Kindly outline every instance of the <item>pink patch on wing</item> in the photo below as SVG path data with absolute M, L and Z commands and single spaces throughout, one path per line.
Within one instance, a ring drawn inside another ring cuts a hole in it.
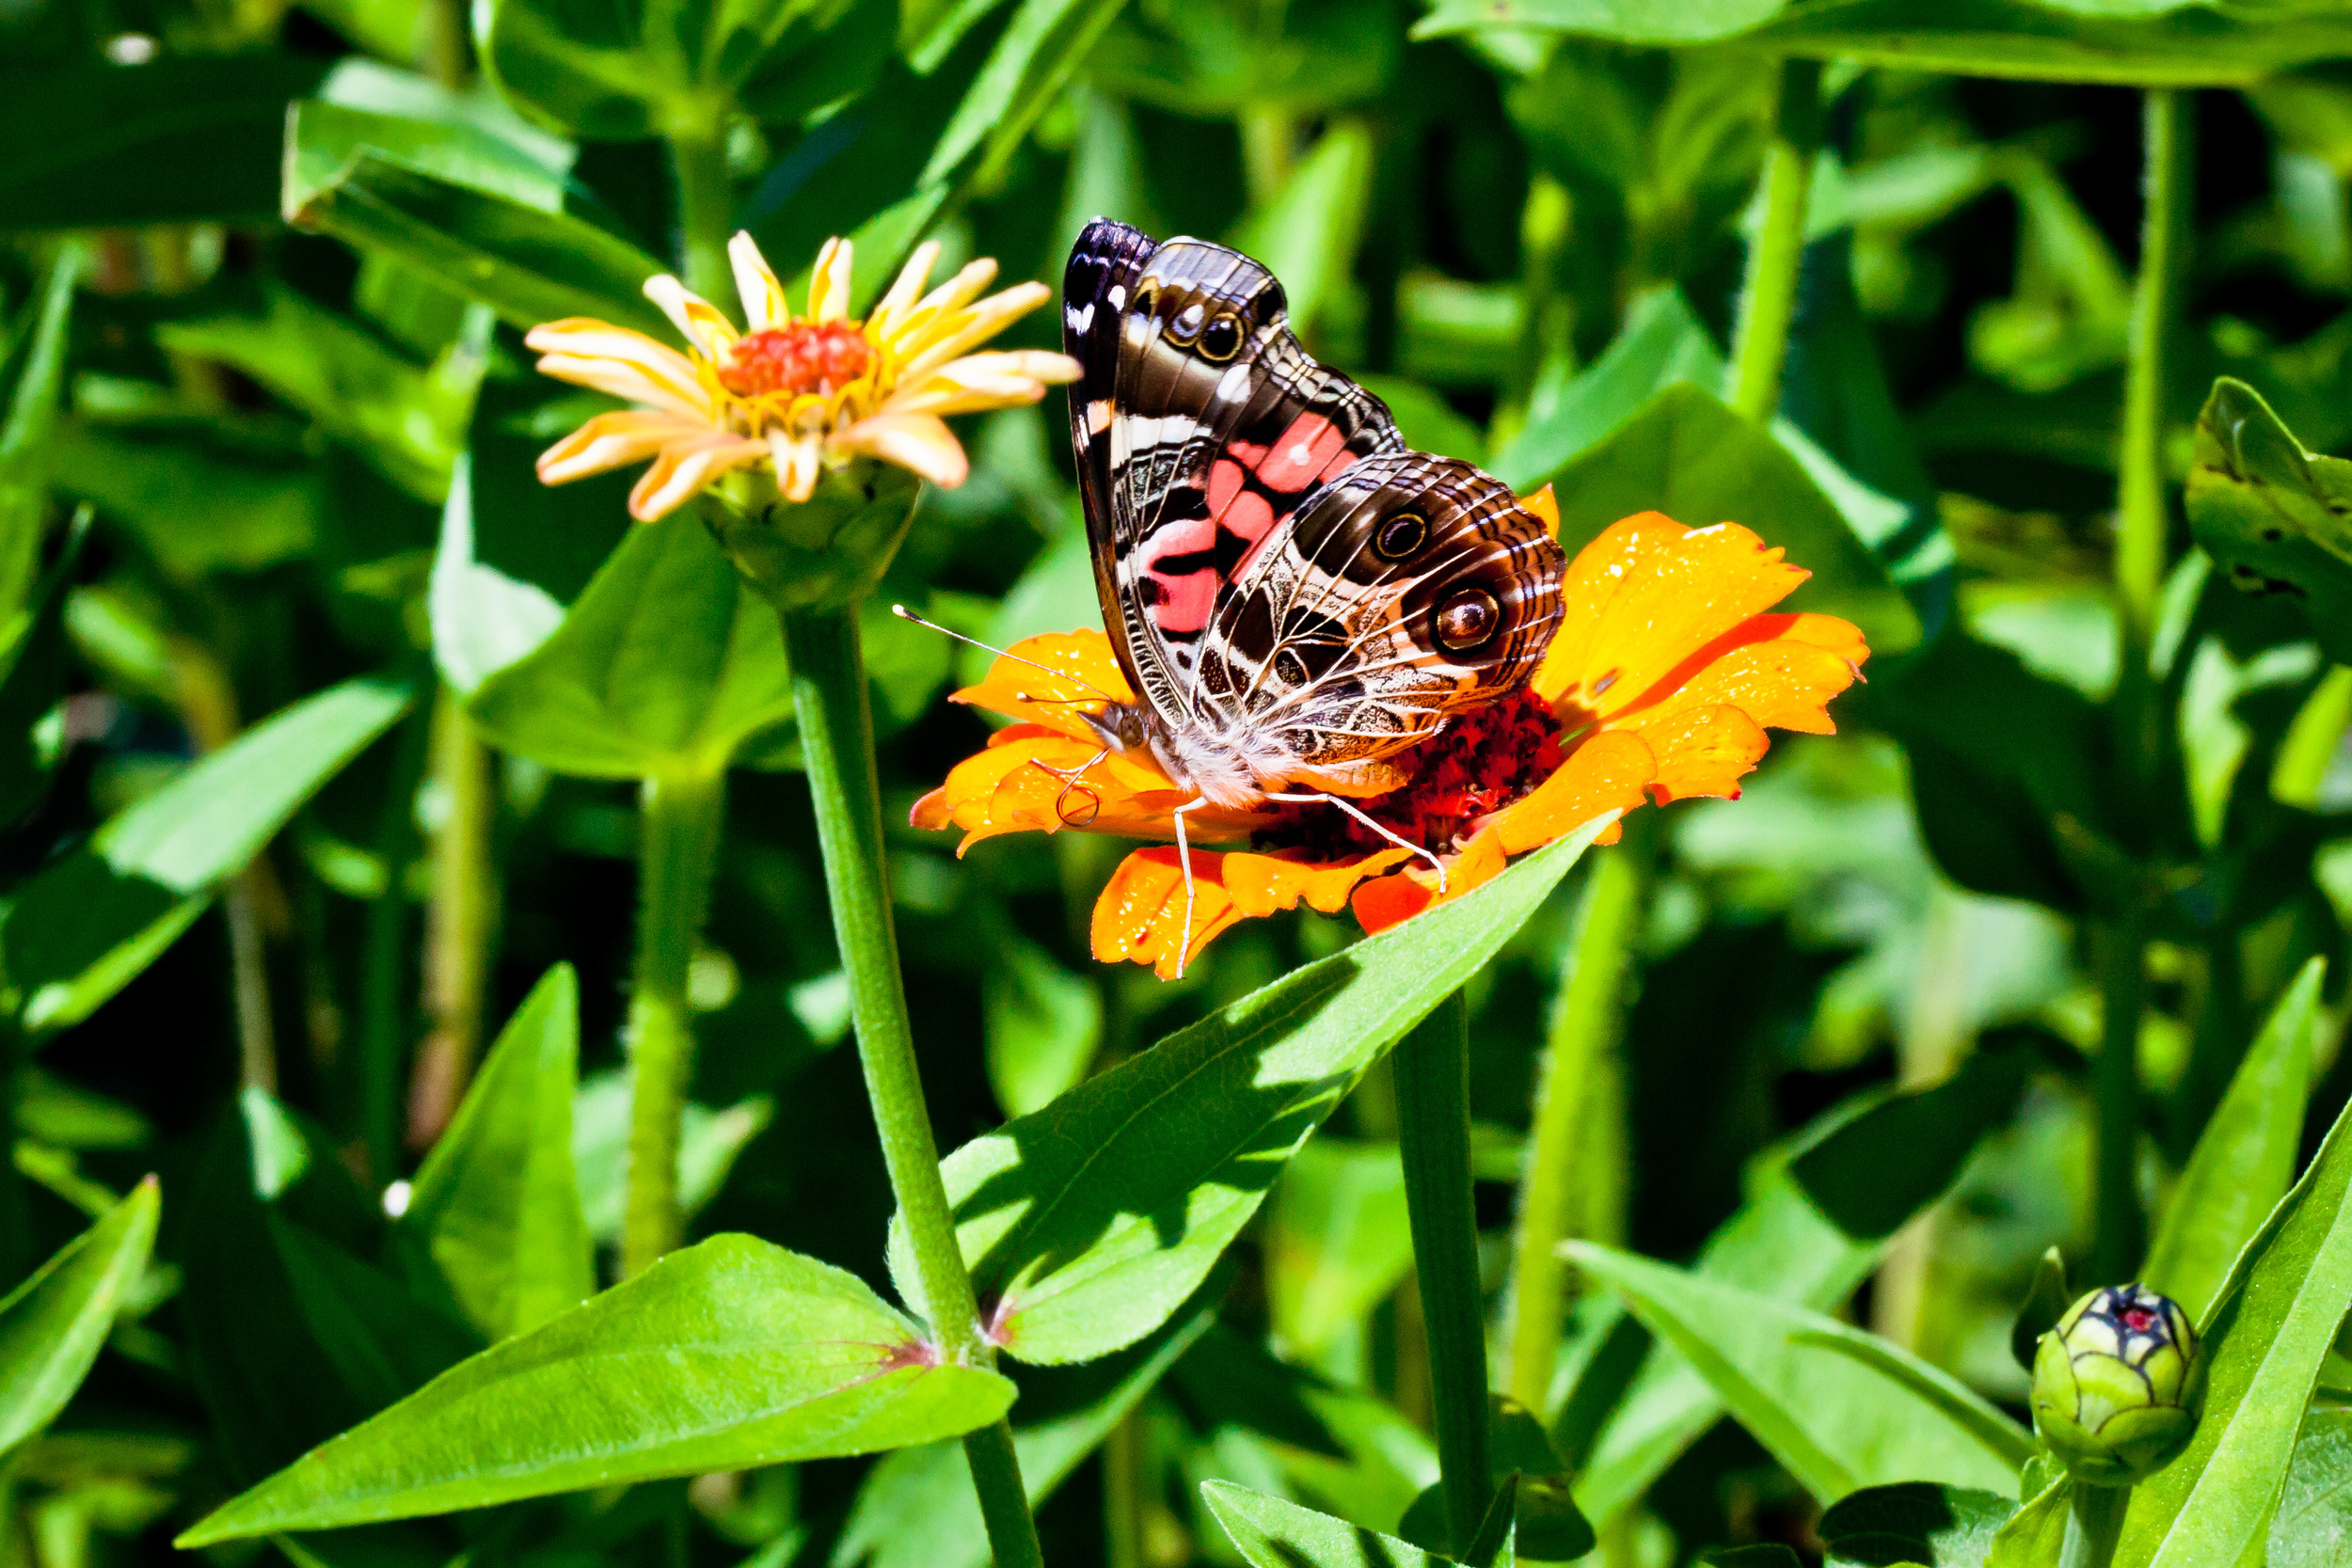
M 1232 578 L 1237 582 L 1247 579 L 1258 558 L 1272 541 L 1279 535 L 1279 524 L 1287 521 L 1292 515 L 1286 513 L 1279 517 L 1272 516 L 1270 509 L 1262 531 L 1255 535 L 1249 547 L 1237 562 Z
M 1300 414 L 1273 444 L 1266 457 L 1256 466 L 1257 476 L 1267 488 L 1283 493 L 1295 493 L 1314 483 L 1334 456 L 1344 452 L 1345 437 L 1328 419 L 1311 412 Z
M 1213 516 L 1181 518 L 1166 523 L 1144 543 L 1141 553 L 1143 569 L 1152 571 L 1159 562 L 1170 556 L 1188 554 L 1214 548 L 1217 524 Z
M 1254 545 L 1262 540 L 1274 526 L 1275 518 L 1271 504 L 1266 498 L 1254 492 L 1246 491 L 1237 495 L 1218 518 L 1220 526 L 1238 537 Z
M 1214 569 L 1205 567 L 1177 577 L 1152 572 L 1152 577 L 1163 589 L 1167 596 L 1148 613 L 1163 632 L 1181 635 L 1198 632 L 1207 624 L 1213 609 L 1219 581 Z
M 1219 515 L 1241 490 L 1245 477 L 1241 464 L 1228 458 L 1219 460 L 1211 467 L 1206 485 L 1206 493 L 1209 515 L 1214 518 Z

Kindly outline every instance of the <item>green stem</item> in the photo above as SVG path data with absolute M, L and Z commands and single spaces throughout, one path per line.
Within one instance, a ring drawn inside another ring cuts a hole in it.
M 2137 1149 L 2139 1112 L 2136 1049 L 2144 993 L 2144 940 L 2136 917 L 2124 917 L 2098 928 L 2095 935 L 2102 990 L 2103 1027 L 2093 1078 L 2097 1133 L 2094 1185 L 2096 1223 L 2090 1277 L 2103 1284 L 2128 1279 L 2140 1256 L 2142 1223 L 2137 1183 Z
M 2163 441 L 2166 352 L 2186 238 L 2189 116 L 2190 99 L 2176 89 L 2149 89 L 2144 98 L 2144 198 L 2141 249 L 2129 325 L 2125 393 L 2119 455 L 2118 530 L 2114 576 L 2129 635 L 2144 650 L 2155 620 L 2165 569 L 2169 528 Z
M 257 870 L 250 865 L 225 888 L 221 900 L 230 930 L 234 1009 L 239 1038 L 240 1085 L 275 1095 L 278 1088 L 274 1030 L 262 916 L 256 893 Z
M 419 1148 L 433 1144 L 454 1113 L 480 1051 L 498 888 L 491 856 L 495 807 L 488 753 L 455 692 L 444 686 L 437 695 L 431 721 L 430 768 L 438 816 L 432 845 L 432 896 L 427 914 L 422 982 L 431 1029 L 417 1053 L 408 1105 L 407 1141 Z
M 670 144 L 675 182 L 680 233 L 680 260 L 683 281 L 690 291 L 723 307 L 735 295 L 726 246 L 733 230 L 733 199 L 723 133 L 715 129 L 707 137 L 675 137 Z
M 416 713 L 404 721 L 388 794 L 378 818 L 376 850 L 386 873 L 386 886 L 371 903 L 367 917 L 359 1096 L 362 1134 L 372 1178 L 379 1187 L 397 1176 L 400 1152 L 401 1079 L 411 1017 L 406 1002 L 410 974 L 408 870 L 417 854 L 416 798 L 425 764 L 432 721 L 428 710 Z
M 1765 156 L 1761 183 L 1763 211 L 1757 232 L 1750 245 L 1733 342 L 1729 402 L 1742 415 L 1760 422 L 1770 420 L 1778 407 L 1781 377 L 1796 298 L 1813 167 L 1821 139 L 1820 62 L 1792 57 L 1782 62 L 1775 135 Z
M 1113 1429 L 1104 1446 L 1104 1499 L 1106 1568 L 1144 1568 L 1143 1431 L 1141 1411 L 1132 1409 Z
M 2077 1480 L 2073 1490 L 2068 1523 L 2060 1549 L 2058 1568 L 2108 1568 L 2117 1545 L 2130 1497 L 2130 1488 L 2090 1485 Z
M 922 1301 L 945 1357 L 957 1364 L 988 1366 L 993 1360 L 941 1175 L 912 1037 L 886 880 L 871 716 L 854 611 L 811 609 L 783 615 L 794 698 L 839 952 L 849 984 L 861 1063 L 895 1198 L 910 1243 Z M 1042 1562 L 1008 1425 L 1003 1420 L 965 1438 L 965 1449 L 996 1563 L 1004 1568 Z
M 1587 1102 L 1585 1089 L 1596 1063 L 1612 1049 L 1618 1031 L 1631 947 L 1639 933 L 1648 879 L 1646 834 L 1636 826 L 1618 847 L 1597 857 L 1580 909 L 1565 978 L 1556 1006 L 1538 1086 L 1520 1191 L 1515 1250 L 1506 1392 L 1540 1418 L 1547 1415 L 1550 1385 L 1562 1333 L 1566 1269 L 1557 1248 L 1570 1234 L 1576 1187 L 1575 1142 Z
M 624 1275 L 635 1275 L 679 1244 L 684 1228 L 677 1193 L 677 1158 L 693 1049 L 688 996 L 689 974 L 707 909 L 723 817 L 724 766 L 706 771 L 684 770 L 645 779 L 642 786 L 637 950 L 629 1018 L 631 1096 L 622 1263 Z
M 1400 1146 L 1414 1254 L 1428 1349 L 1441 1483 L 1449 1538 L 1456 1551 L 1470 1546 L 1488 1505 L 1492 1485 L 1487 1455 L 1488 1387 L 1484 1310 L 1472 1191 L 1466 1001 L 1458 991 L 1447 999 L 1399 1045 L 1394 1053 L 1400 1120 Z

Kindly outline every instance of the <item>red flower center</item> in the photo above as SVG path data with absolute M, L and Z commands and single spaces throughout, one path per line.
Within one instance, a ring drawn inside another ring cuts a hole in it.
M 1489 707 L 1459 718 L 1398 759 L 1414 773 L 1409 783 L 1382 796 L 1355 802 L 1370 816 L 1403 839 L 1440 853 L 1450 851 L 1476 820 L 1519 800 L 1556 769 L 1562 759 L 1556 724 L 1546 703 L 1523 688 Z M 1265 847 L 1301 847 L 1335 856 L 1376 851 L 1392 846 L 1343 812 L 1316 803 L 1284 807 L 1284 821 L 1258 836 Z
M 858 326 L 846 321 L 801 322 L 751 334 L 733 344 L 729 360 L 717 371 L 720 382 L 730 392 L 746 398 L 779 393 L 829 395 L 864 375 L 871 365 L 874 351 Z
M 2122 1320 L 2127 1329 L 2135 1333 L 2149 1333 L 2154 1329 L 2158 1321 L 2156 1312 L 2142 1307 L 2132 1307 L 2124 1309 L 2121 1314 Z

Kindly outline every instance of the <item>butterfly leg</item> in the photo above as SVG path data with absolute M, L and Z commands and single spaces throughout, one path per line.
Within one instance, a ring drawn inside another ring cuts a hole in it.
M 1395 834 L 1342 797 L 1316 792 L 1267 795 L 1268 800 L 1291 803 L 1323 803 L 1336 807 L 1391 845 L 1426 860 L 1438 875 L 1440 895 L 1447 889 L 1447 873 L 1442 861 L 1433 852 Z
M 1185 813 L 1209 804 L 1206 797 L 1198 797 L 1173 809 L 1170 814 L 1175 832 L 1185 895 L 1184 912 L 1179 949 L 1176 977 L 1181 979 L 1188 958 L 1192 938 L 1197 892 L 1190 858 Z

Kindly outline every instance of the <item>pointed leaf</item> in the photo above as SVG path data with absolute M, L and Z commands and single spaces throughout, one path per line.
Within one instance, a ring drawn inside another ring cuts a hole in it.
M 2042 1335 L 2055 1327 L 2075 1296 L 2068 1288 L 2064 1260 L 2058 1247 L 2051 1246 L 2037 1263 L 2026 1300 L 2012 1324 L 2010 1338 L 2011 1357 L 2029 1373 Z
M 1844 1354 L 1804 1342 L 1803 1334 L 1869 1338 L 1820 1314 L 1612 1249 L 1576 1242 L 1569 1248 L 1577 1261 L 1622 1296 L 1646 1326 L 1672 1344 L 1713 1387 L 1730 1412 L 1814 1497 L 1828 1504 L 1862 1487 L 1925 1479 L 1996 1491 L 2013 1491 L 2019 1467 L 2033 1451 L 2032 1437 L 1947 1375 L 1918 1363 L 1916 1375 L 1943 1392 L 1932 1402 Z
M 159 1184 L 151 1176 L 85 1233 L 69 1243 L 0 1303 L 0 1456 L 4 1456 L 50 1422 L 64 1408 L 96 1359 L 125 1295 L 139 1281 L 151 1251 L 160 1206 Z
M 745 1236 L 721 1236 L 681 1252 L 555 1321 L 461 1363 L 405 1402 L 334 1439 L 208 1516 L 179 1539 L 183 1547 L 276 1532 L 417 1516 L 571 1490 L 884 1449 L 961 1433 L 998 1418 L 1009 1405 L 1013 1386 L 991 1371 L 932 1363 L 915 1327 L 849 1274 Z
M 2115 1560 L 2122 1568 L 2188 1568 L 2236 1563 L 2265 1540 L 2311 1394 L 2352 1293 L 2352 1208 L 2344 1200 L 2352 1180 L 2352 1111 L 2338 1118 L 2311 1164 L 2240 1256 L 2200 1328 L 2207 1386 L 2204 1413 L 2188 1449 L 2173 1464 L 2136 1488 Z
M 559 963 L 544 976 L 503 1029 L 453 1119 L 418 1172 L 401 1229 L 421 1241 L 471 1322 L 492 1341 L 528 1331 L 580 1304 L 595 1293 L 594 1255 L 574 1174 L 572 1112 L 578 1076 L 578 987 L 571 966 Z
M 1995 1532 L 2017 1512 L 2008 1496 L 1925 1483 L 1904 1483 L 1867 1489 L 1850 1496 L 1826 1512 L 1815 1528 L 1828 1547 L 1828 1561 L 1836 1568 L 1907 1560 L 1931 1568 L 1981 1568 Z
M 999 1344 L 1023 1361 L 1052 1363 L 1089 1359 L 1133 1342 L 1163 1322 L 1193 1291 L 1257 1208 L 1286 1162 L 1374 1061 L 1491 957 L 1524 924 L 1605 824 L 1606 818 L 1521 862 L 1487 886 L 1286 976 L 1076 1088 L 1047 1108 L 962 1147 L 942 1163 L 963 1251 Z M 901 1225 L 893 1220 L 892 1273 L 908 1300 L 914 1275 Z
M 29 601 L 39 570 L 46 518 L 53 440 L 67 355 L 67 328 L 86 253 L 79 245 L 64 246 L 51 264 L 40 293 L 40 303 L 0 428 L 0 655 L 12 659 L 29 620 Z
M 1226 1481 L 1203 1481 L 1200 1490 L 1205 1504 L 1250 1568 L 1438 1568 L 1451 1560 L 1391 1536 L 1381 1534 L 1293 1503 Z M 1511 1556 L 1506 1549 L 1498 1560 L 1508 1564 Z
M 2352 1541 L 2352 1411 L 2316 1406 L 2305 1418 L 2267 1540 L 2265 1568 L 2330 1568 L 2343 1560 L 2346 1541 Z
M 2205 1314 L 2238 1254 L 2287 1190 L 2294 1176 L 2312 1085 L 2314 1053 L 2322 1022 L 2320 994 L 2327 963 L 2313 957 L 2281 997 L 2233 1077 L 2222 1102 L 2214 1112 L 2169 1201 L 2140 1275 L 2152 1288 L 2177 1300 L 2195 1322 Z
M 2352 503 L 2352 461 L 2309 451 L 2251 387 L 2228 377 L 2217 380 L 2198 422 L 2185 501 L 2195 537 L 2239 586 L 2251 591 L 2283 591 L 2300 603 L 2320 643 L 2337 662 L 2352 663 L 2352 523 L 2344 509 Z

